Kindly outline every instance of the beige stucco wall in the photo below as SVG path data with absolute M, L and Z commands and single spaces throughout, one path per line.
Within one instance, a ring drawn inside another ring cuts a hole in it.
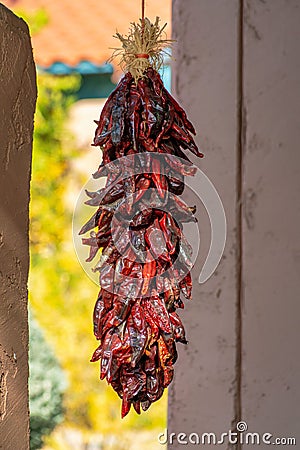
M 300 334 L 299 320 L 300 314 L 300 154 L 299 150 L 300 130 L 300 0 L 270 0 L 263 2 L 255 0 L 245 3 L 244 62 L 244 101 L 243 170 L 243 314 L 242 403 L 242 414 L 249 422 L 249 426 L 260 432 L 267 431 L 276 436 L 297 436 L 297 444 L 294 448 L 300 448 L 300 358 L 299 350 Z
M 235 415 L 234 396 L 237 390 L 235 363 L 236 365 L 236 308 L 238 288 L 238 270 L 237 266 L 238 234 L 236 223 L 236 205 L 237 201 L 236 176 L 238 169 L 237 147 L 238 107 L 237 79 L 238 71 L 238 1 L 192 0 L 178 0 L 173 3 L 173 22 L 174 38 L 179 42 L 174 45 L 173 92 L 188 113 L 198 132 L 197 141 L 205 156 L 203 160 L 196 162 L 212 181 L 220 194 L 227 215 L 228 235 L 223 259 L 215 274 L 203 285 L 199 285 L 197 281 L 203 261 L 203 255 L 207 253 L 210 234 L 206 216 L 201 205 L 197 203 L 197 214 L 201 236 L 200 254 L 193 270 L 193 301 L 187 304 L 182 315 L 188 337 L 189 344 L 185 346 L 179 345 L 179 358 L 175 368 L 175 379 L 169 390 L 168 428 L 170 432 L 183 432 L 188 433 L 206 431 L 222 432 L 230 427 Z M 186 193 L 185 199 L 189 205 L 194 203 Z M 174 443 L 170 448 L 182 448 Z
M 300 429 L 299 388 L 300 370 L 299 347 L 300 335 L 298 322 L 300 314 L 299 280 L 300 216 L 299 202 L 300 192 L 300 60 L 299 56 L 300 28 L 300 0 L 173 0 L 173 31 L 178 43 L 174 45 L 173 80 L 173 92 L 185 107 L 198 131 L 197 140 L 206 156 L 200 166 L 213 182 L 222 198 L 228 222 L 228 234 L 224 257 L 214 276 L 201 286 L 196 282 L 204 257 L 199 255 L 194 272 L 194 298 L 182 315 L 187 330 L 189 345 L 181 348 L 174 381 L 170 389 L 168 420 L 169 433 L 214 432 L 219 434 L 233 428 L 238 420 L 246 420 L 250 432 L 271 433 L 275 437 L 296 437 L 300 446 Z M 207 250 L 210 234 L 205 222 L 205 215 L 199 214 L 199 218 L 203 248 Z M 249 448 L 249 445 L 230 445 L 231 449 Z M 168 448 L 179 449 L 183 446 L 175 443 Z M 212 445 L 201 445 L 202 449 L 210 449 Z M 258 448 L 267 448 L 267 444 L 261 444 Z M 190 444 L 184 448 L 196 448 Z M 228 448 L 224 443 L 220 448 Z
M 0 4 L 0 37 L 1 47 L 0 80 L 0 188 L 1 195 L 0 212 L 0 407 L 0 448 L 4 450 L 25 450 L 29 448 L 29 425 L 27 381 L 28 377 L 28 336 L 27 313 L 27 279 L 29 262 L 28 241 L 28 214 L 33 118 L 36 96 L 35 70 L 28 29 L 25 23 Z

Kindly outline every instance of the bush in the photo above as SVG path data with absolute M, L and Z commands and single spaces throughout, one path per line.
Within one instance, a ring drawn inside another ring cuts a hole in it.
M 30 333 L 29 344 L 30 348 L 29 355 L 30 374 L 29 379 L 30 424 L 30 450 L 36 450 L 41 448 L 43 443 L 43 438 L 51 433 L 55 426 L 61 422 L 63 418 L 63 411 L 62 402 L 64 389 L 66 384 L 63 372 L 54 354 L 45 339 L 41 329 L 35 320 L 30 315 L 29 328 Z

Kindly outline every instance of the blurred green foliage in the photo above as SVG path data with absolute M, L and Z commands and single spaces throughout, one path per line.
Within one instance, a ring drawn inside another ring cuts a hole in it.
M 66 191 L 66 183 L 70 174 L 71 161 L 76 154 L 70 133 L 66 129 L 66 120 L 69 108 L 75 102 L 75 94 L 80 84 L 80 76 L 55 77 L 51 75 L 40 74 L 38 78 L 38 96 L 35 121 L 33 148 L 32 179 L 32 195 L 35 201 L 31 203 L 31 227 L 32 261 L 35 266 L 41 261 L 45 261 L 45 257 L 56 256 L 63 241 L 68 238 L 66 234 L 66 227 L 71 221 L 72 213 L 65 204 L 63 197 Z
M 24 19 L 24 20 L 28 25 L 29 26 L 31 35 L 35 35 L 36 34 L 49 22 L 49 18 L 47 12 L 44 8 L 40 8 L 30 13 L 24 10 L 15 10 L 15 13 L 20 17 Z
M 65 389 L 65 381 L 63 372 L 52 350 L 46 341 L 42 332 L 35 319 L 30 315 L 29 325 L 30 337 L 29 344 L 30 348 L 29 357 L 30 372 L 29 383 L 30 419 L 30 450 L 37 450 L 41 448 L 43 443 L 44 437 L 50 434 L 53 429 L 63 420 L 62 396 Z

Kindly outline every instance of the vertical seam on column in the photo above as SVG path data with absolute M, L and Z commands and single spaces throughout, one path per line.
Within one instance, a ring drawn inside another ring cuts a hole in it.
M 243 241 L 242 216 L 243 212 L 242 208 L 243 188 L 243 150 L 245 138 L 246 127 L 244 109 L 244 35 L 244 0 L 239 0 L 239 11 L 237 29 L 237 50 L 238 54 L 237 69 L 237 161 L 237 170 L 236 187 L 237 191 L 236 202 L 237 243 L 236 259 L 237 263 L 237 286 L 236 309 L 236 325 L 235 323 L 236 341 L 235 374 L 234 420 L 232 425 L 235 430 L 236 425 L 242 418 L 242 324 L 243 282 Z M 242 446 L 239 442 L 233 447 L 237 450 L 241 450 Z

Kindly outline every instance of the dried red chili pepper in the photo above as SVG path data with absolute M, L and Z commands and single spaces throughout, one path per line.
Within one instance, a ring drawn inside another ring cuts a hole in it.
M 177 197 L 184 191 L 184 176 L 194 175 L 195 169 L 185 152 L 187 149 L 199 157 L 203 156 L 199 151 L 192 136 L 195 130 L 183 109 L 165 88 L 158 72 L 150 66 L 151 62 L 146 59 L 148 65 L 143 72 L 126 73 L 103 107 L 97 126 L 93 145 L 100 146 L 103 152 L 103 161 L 93 178 L 107 176 L 106 187 L 96 192 L 87 192 L 89 199 L 86 204 L 92 206 L 98 206 L 98 210 L 81 230 L 81 235 L 97 227 L 83 243 L 90 246 L 89 262 L 95 257 L 98 249 L 102 247 L 102 255 L 94 270 L 98 271 L 101 289 L 94 309 L 93 320 L 95 337 L 101 342 L 90 361 L 100 361 L 100 379 L 106 378 L 122 400 L 122 418 L 128 413 L 132 405 L 138 414 L 160 398 L 172 379 L 174 370 L 173 366 L 177 358 L 176 342 L 187 343 L 184 328 L 176 309 L 185 307 L 180 295 L 191 299 L 192 282 L 190 272 L 192 265 L 191 257 L 192 249 L 182 233 L 183 222 L 196 221 L 195 207 L 188 207 Z M 135 159 L 128 158 L 117 165 L 119 158 L 137 155 Z M 165 157 L 163 161 L 159 157 L 162 153 Z

